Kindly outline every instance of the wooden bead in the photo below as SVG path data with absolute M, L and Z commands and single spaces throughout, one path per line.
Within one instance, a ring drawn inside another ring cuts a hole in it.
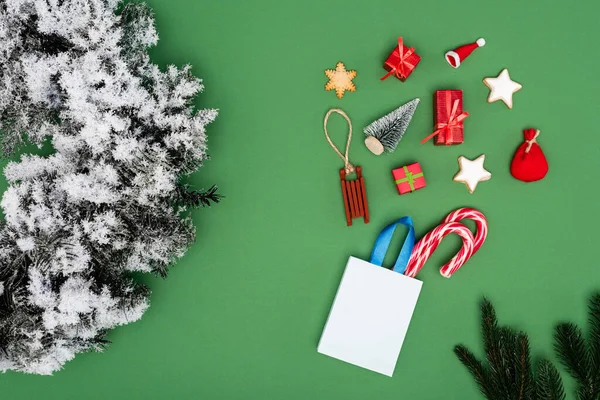
M 384 148 L 380 141 L 376 138 L 372 136 L 368 136 L 365 140 L 364 142 L 366 146 L 372 153 L 376 155 L 380 155 L 384 152 Z

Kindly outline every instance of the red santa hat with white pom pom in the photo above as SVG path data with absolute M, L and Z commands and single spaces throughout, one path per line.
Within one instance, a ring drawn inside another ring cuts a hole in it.
M 457 68 L 460 66 L 461 62 L 467 58 L 476 48 L 484 46 L 486 42 L 483 38 L 479 38 L 476 42 L 464 45 L 457 48 L 453 50 L 449 51 L 445 54 L 445 58 L 452 67 Z

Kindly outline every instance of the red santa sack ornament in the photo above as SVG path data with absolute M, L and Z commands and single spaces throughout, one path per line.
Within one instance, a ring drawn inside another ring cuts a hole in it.
M 549 167 L 545 155 L 536 140 L 541 131 L 534 129 L 524 129 L 524 141 L 516 151 L 511 164 L 511 173 L 514 178 L 526 182 L 531 182 L 543 179 L 547 174 Z

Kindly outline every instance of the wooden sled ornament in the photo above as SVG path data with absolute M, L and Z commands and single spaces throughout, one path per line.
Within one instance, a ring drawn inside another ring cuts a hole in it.
M 340 109 L 330 109 L 326 115 L 324 121 L 324 129 L 325 135 L 329 143 L 336 153 L 344 160 L 345 166 L 340 171 L 340 178 L 347 225 L 351 227 L 353 219 L 363 217 L 366 224 L 370 220 L 364 177 L 362 175 L 362 168 L 353 166 L 349 161 L 348 154 L 352 136 L 352 124 L 347 114 Z M 345 154 L 341 153 L 331 140 L 327 131 L 327 122 L 330 115 L 335 112 L 343 116 L 349 124 L 349 133 L 346 145 Z M 352 180 L 346 180 L 347 176 L 356 172 L 356 179 Z
M 354 180 L 346 180 L 346 173 L 345 169 L 340 169 L 340 175 L 342 191 L 345 209 L 346 218 L 348 227 L 352 225 L 352 219 L 363 217 L 365 223 L 369 223 L 369 215 L 367 198 L 366 193 L 364 177 L 362 175 L 362 168 L 359 166 L 354 168 L 358 178 Z

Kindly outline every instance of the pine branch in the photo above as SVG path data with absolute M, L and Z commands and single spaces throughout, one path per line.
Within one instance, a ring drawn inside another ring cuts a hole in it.
M 564 391 L 560 377 L 553 366 L 547 362 L 541 364 L 540 376 L 535 378 L 531 364 L 529 340 L 526 334 L 522 332 L 516 332 L 510 328 L 499 326 L 494 308 L 488 300 L 484 299 L 481 305 L 482 329 L 485 353 L 489 365 L 487 369 L 465 346 L 460 345 L 455 347 L 454 351 L 462 364 L 466 366 L 478 385 L 485 398 L 489 400 L 564 400 Z
M 564 323 L 557 326 L 555 333 L 555 350 L 562 363 L 577 383 L 576 393 L 579 400 L 600 400 L 600 294 L 596 294 L 591 297 L 589 307 L 589 318 L 590 330 L 589 339 L 586 341 L 581 329 L 574 324 L 570 323 Z
M 179 185 L 176 190 L 176 204 L 191 208 L 210 207 L 214 203 L 219 203 L 223 196 L 217 193 L 218 187 L 214 185 L 206 191 L 201 191 L 189 190 L 189 185 Z
M 571 323 L 565 323 L 557 326 L 555 334 L 555 349 L 567 371 L 577 380 L 579 384 L 584 385 L 588 380 L 588 372 L 590 369 L 590 356 L 581 330 L 575 325 Z
M 0 39 L 2 46 L 0 93 L 0 148 L 10 152 L 21 145 L 53 143 L 55 154 L 23 158 L 9 163 L 4 170 L 12 195 L 4 197 L 1 207 L 7 215 L 15 216 L 0 223 L 0 369 L 51 375 L 76 354 L 91 349 L 102 350 L 108 330 L 140 319 L 148 306 L 149 289 L 131 278 L 130 274 L 154 272 L 164 277 L 171 266 L 184 255 L 196 236 L 192 219 L 181 211 L 187 207 L 206 207 L 222 199 L 215 187 L 200 191 L 172 183 L 195 171 L 208 159 L 205 127 L 216 118 L 217 110 L 194 108 L 196 95 L 204 89 L 201 80 L 193 75 L 190 66 L 160 68 L 151 61 L 147 50 L 158 42 L 152 10 L 142 0 L 120 1 L 65 1 L 31 0 L 21 8 L 2 1 Z M 55 30 L 44 29 L 50 11 Z M 33 215 L 26 225 L 19 216 Z M 35 76 L 35 85 L 23 84 Z M 102 32 L 91 38 L 90 32 Z M 90 59 L 91 63 L 77 62 Z
M 594 376 L 599 387 L 600 387 L 600 292 L 591 297 L 589 307 L 589 315 L 590 333 L 589 340 L 592 366 L 591 370 L 595 372 Z
M 120 25 L 123 31 L 122 38 L 120 42 L 123 54 L 136 66 L 141 64 L 141 56 L 145 50 L 145 45 L 137 40 L 132 40 L 141 26 L 152 20 L 153 14 L 151 9 L 147 4 L 137 0 L 122 3 L 121 9 L 116 12 L 121 15 L 120 21 Z
M 535 386 L 533 384 L 533 375 L 530 357 L 530 350 L 528 337 L 524 333 L 520 332 L 515 335 L 515 346 L 514 359 L 516 384 L 515 389 L 517 395 L 516 399 L 531 399 L 534 393 Z
M 498 328 L 498 323 L 496 314 L 493 305 L 485 297 L 481 305 L 482 324 L 481 326 L 483 334 L 484 344 L 484 349 L 488 357 L 487 361 L 492 365 L 497 365 L 498 361 L 500 357 L 496 339 L 496 332 Z
M 478 385 L 480 390 L 485 397 L 489 399 L 493 399 L 493 393 L 489 392 L 490 383 L 489 380 L 489 374 L 483 365 L 481 361 L 476 358 L 476 356 L 463 345 L 457 345 L 454 350 L 454 352 L 461 362 L 469 371 Z
M 539 400 L 565 400 L 566 397 L 560 376 L 557 369 L 548 360 L 542 360 L 538 365 L 537 372 L 537 376 L 535 388 L 536 398 Z
M 504 370 L 502 351 L 501 347 L 506 338 L 501 338 L 496 314 L 492 304 L 485 297 L 481 305 L 483 339 L 486 358 L 491 370 L 491 381 L 494 386 L 505 390 L 508 386 L 507 382 L 504 378 Z M 503 394 L 508 396 L 508 392 Z

